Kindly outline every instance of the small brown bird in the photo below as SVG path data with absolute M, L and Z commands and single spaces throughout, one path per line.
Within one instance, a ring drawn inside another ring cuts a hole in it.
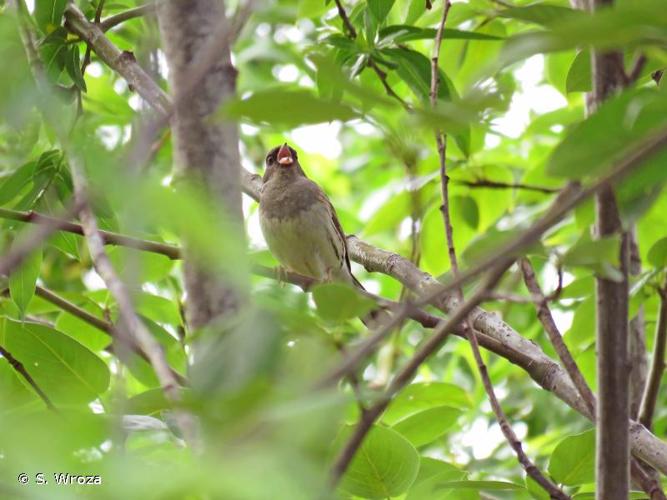
M 338 281 L 353 284 L 364 289 L 351 272 L 345 236 L 338 219 L 333 205 L 320 187 L 306 176 L 299 163 L 296 151 L 286 143 L 281 146 L 273 148 L 266 157 L 266 165 L 259 205 L 259 216 L 261 229 L 270 250 L 285 269 L 321 281 Z

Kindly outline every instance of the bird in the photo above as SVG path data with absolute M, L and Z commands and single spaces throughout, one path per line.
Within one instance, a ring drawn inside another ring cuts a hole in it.
M 344 282 L 364 290 L 360 282 L 352 275 L 346 238 L 333 205 L 325 193 L 319 185 L 307 177 L 299 162 L 297 151 L 285 143 L 272 149 L 267 153 L 259 201 L 259 217 L 260 227 L 270 251 L 277 259 L 283 268 L 321 282 Z

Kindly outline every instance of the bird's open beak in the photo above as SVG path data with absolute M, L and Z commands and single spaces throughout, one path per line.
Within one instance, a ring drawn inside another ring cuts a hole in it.
M 280 147 L 277 156 L 277 160 L 280 165 L 287 166 L 292 165 L 294 161 L 291 151 L 286 143 Z

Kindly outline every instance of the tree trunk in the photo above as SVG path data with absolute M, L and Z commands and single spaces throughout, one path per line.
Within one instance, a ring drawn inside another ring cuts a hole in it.
M 196 83 L 192 79 L 193 64 L 220 28 L 226 23 L 224 2 L 216 0 L 171 0 L 158 3 L 157 14 L 165 52 L 169 67 L 169 78 L 174 104 L 174 114 L 171 121 L 174 143 L 174 159 L 177 171 L 187 183 L 203 190 L 211 199 L 225 207 L 227 219 L 238 228 L 238 234 L 231 234 L 230 238 L 243 238 L 242 230 L 243 224 L 241 201 L 239 138 L 237 125 L 230 122 L 222 123 L 211 116 L 223 102 L 235 95 L 236 72 L 232 64 L 229 43 L 223 45 L 213 63 Z M 218 276 L 200 265 L 192 252 L 186 251 L 185 262 L 185 285 L 187 293 L 186 315 L 190 328 L 198 329 L 239 306 L 237 293 Z

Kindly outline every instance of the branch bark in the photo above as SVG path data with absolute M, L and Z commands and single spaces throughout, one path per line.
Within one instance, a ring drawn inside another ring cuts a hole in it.
M 158 3 L 157 14 L 169 71 L 170 85 L 175 104 L 171 123 L 174 140 L 174 163 L 185 181 L 205 193 L 215 202 L 221 203 L 227 218 L 236 229 L 228 238 L 238 241 L 243 239 L 243 221 L 241 205 L 240 161 L 238 145 L 239 139 L 237 124 L 212 119 L 213 114 L 221 104 L 235 95 L 236 73 L 231 61 L 228 21 L 225 16 L 225 4 L 216 0 L 173 0 Z M 185 285 L 188 296 L 186 307 L 188 323 L 192 329 L 198 329 L 235 310 L 239 304 L 239 293 L 217 274 L 199 264 L 196 257 L 186 245 L 185 266 Z M 191 62 L 196 60 L 199 54 L 205 51 L 222 31 L 222 43 L 210 65 L 205 66 L 200 78 L 193 79 L 192 73 L 200 70 Z
M 597 338 L 596 342 L 597 358 L 598 402 L 596 420 L 596 498 L 607 500 L 626 500 L 630 487 L 630 460 L 628 422 L 630 417 L 629 406 L 628 315 L 628 237 L 622 227 L 615 195 L 610 185 L 596 195 L 596 233 L 600 238 L 616 234 L 621 235 L 621 247 L 619 251 L 622 280 L 618 282 L 601 277 L 596 278 L 597 309 Z M 623 86 L 624 80 L 623 55 L 619 52 L 604 52 L 593 50 L 592 55 L 592 94 L 588 96 L 587 109 L 589 114 L 593 113 L 605 100 Z M 590 0 L 590 10 L 594 11 L 604 6 L 613 4 L 613 0 Z

